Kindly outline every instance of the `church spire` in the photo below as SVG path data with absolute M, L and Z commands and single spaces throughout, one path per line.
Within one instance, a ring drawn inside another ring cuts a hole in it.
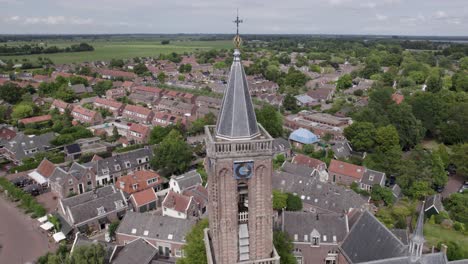
M 239 49 L 242 43 L 239 33 L 239 24 L 243 22 L 237 14 L 235 22 L 237 29 L 237 33 L 233 40 L 235 46 L 234 57 L 230 72 L 227 86 L 224 95 L 221 109 L 216 126 L 216 137 L 227 140 L 241 140 L 252 139 L 259 135 L 259 130 L 252 101 L 250 95 L 246 75 L 241 62 L 240 53 Z
M 424 212 L 425 202 L 423 201 L 419 215 L 418 219 L 417 220 L 416 228 L 415 228 L 410 241 L 410 252 L 411 262 L 415 262 L 421 258 L 424 244 L 425 241 L 423 233 L 424 221 L 424 216 L 425 218 Z

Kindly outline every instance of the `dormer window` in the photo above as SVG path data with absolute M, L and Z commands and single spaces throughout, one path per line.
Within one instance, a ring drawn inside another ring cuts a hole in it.
M 73 185 L 73 180 L 71 179 L 68 180 L 69 185 Z
M 319 246 L 320 242 L 320 238 L 318 237 L 312 237 L 312 241 L 311 241 L 313 246 Z
M 119 200 L 114 202 L 116 207 L 116 209 L 120 209 L 124 207 L 124 204 L 122 200 Z
M 125 164 L 126 168 L 130 168 L 131 167 L 131 163 L 128 161 L 126 161 Z
M 374 175 L 370 175 L 369 177 L 369 181 L 373 181 L 374 179 Z
M 98 208 L 97 207 L 98 215 L 102 215 L 106 213 L 105 208 L 102 206 Z
M 123 189 L 125 186 L 125 182 L 122 182 L 121 180 L 120 184 L 120 188 Z
M 137 190 L 138 188 L 138 184 L 133 184 L 132 186 L 133 190 Z
M 120 171 L 121 169 L 120 165 L 118 164 L 117 163 L 114 167 L 116 171 Z

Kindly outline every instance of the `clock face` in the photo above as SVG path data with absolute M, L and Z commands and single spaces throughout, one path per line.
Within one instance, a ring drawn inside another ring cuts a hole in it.
M 236 178 L 237 179 L 247 179 L 252 177 L 253 171 L 253 162 L 251 161 L 247 161 L 249 162 L 235 162 L 234 165 L 234 175 Z

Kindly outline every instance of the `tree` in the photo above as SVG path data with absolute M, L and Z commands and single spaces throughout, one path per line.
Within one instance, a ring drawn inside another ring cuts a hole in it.
M 170 44 L 170 40 L 162 40 L 161 43 L 161 45 L 166 45 Z
M 421 120 L 422 124 L 427 130 L 431 136 L 436 136 L 440 134 L 439 130 L 442 123 L 446 118 L 448 106 L 444 101 L 444 100 L 439 94 L 420 92 L 414 95 L 410 98 L 409 102 L 412 107 L 413 113 L 417 119 Z
M 392 191 L 389 189 L 388 189 L 377 184 L 372 187 L 371 195 L 371 199 L 375 201 L 385 201 L 383 202 L 387 205 L 389 205 L 393 204 L 394 200 L 394 197 Z
M 102 245 L 98 243 L 94 244 L 77 247 L 73 252 L 70 257 L 71 263 L 76 264 L 104 264 L 105 256 L 105 251 Z
M 299 107 L 298 107 L 296 98 L 293 95 L 289 93 L 287 93 L 284 99 L 283 103 L 283 107 L 287 110 L 293 112 L 293 113 L 297 111 Z
M 451 162 L 455 165 L 457 169 L 457 173 L 464 175 L 465 179 L 468 179 L 468 143 L 463 144 L 455 146 L 453 149 L 453 153 L 451 156 Z
M 382 152 L 385 153 L 387 152 L 396 146 L 399 146 L 399 137 L 398 132 L 394 126 L 392 125 L 387 125 L 389 126 L 380 127 L 376 130 L 375 137 L 375 141 L 377 150 Z
M 429 92 L 436 93 L 440 91 L 442 89 L 443 81 L 439 73 L 432 73 L 428 78 L 426 82 L 427 88 L 425 89 Z
M 13 109 L 13 111 L 11 115 L 13 119 L 20 119 L 32 116 L 34 113 L 34 109 L 33 105 L 26 103 L 21 103 L 23 104 L 16 105 Z
M 282 136 L 283 132 L 283 118 L 280 112 L 276 110 L 276 108 L 270 105 L 265 105 L 262 109 L 258 110 L 256 110 L 256 114 L 257 120 L 268 132 L 272 137 L 278 137 Z
M 468 74 L 466 73 L 467 72 L 459 71 L 452 76 L 452 85 L 451 90 L 456 91 L 463 91 L 467 92 L 468 90 Z
M 403 149 L 408 149 L 413 147 L 421 141 L 425 133 L 425 130 L 421 123 L 421 121 L 416 119 L 412 112 L 412 109 L 410 105 L 406 103 L 403 103 L 399 105 L 394 104 L 389 107 L 388 116 L 390 123 L 394 125 L 398 132 L 400 140 L 400 144 Z
M 161 83 L 165 83 L 166 77 L 165 73 L 164 72 L 160 72 L 157 77 L 158 81 Z
M 358 151 L 368 151 L 372 149 L 375 143 L 374 139 L 375 139 L 376 130 L 374 124 L 367 122 L 355 122 L 349 126 L 344 129 L 344 133 L 345 137 L 349 140 L 354 149 Z
M 170 133 L 173 128 L 172 126 L 163 127 L 161 126 L 154 126 L 152 130 L 151 131 L 149 139 L 149 144 L 153 145 L 154 144 L 158 144 Z
M 110 63 L 110 67 L 115 68 L 122 68 L 125 64 L 123 60 L 121 59 L 111 59 Z
M 365 67 L 364 68 L 361 72 L 361 76 L 367 79 L 371 79 L 369 78 L 373 75 L 381 72 L 381 68 L 379 63 L 374 57 L 367 62 Z
M 120 221 L 118 220 L 113 221 L 111 224 L 110 224 L 108 229 L 109 235 L 110 237 L 114 237 L 115 235 L 115 233 L 120 223 Z
M 20 101 L 22 96 L 25 92 L 24 89 L 20 88 L 16 83 L 8 82 L 0 86 L 0 98 L 11 104 L 15 104 Z
M 209 227 L 208 219 L 205 218 L 197 223 L 187 235 L 186 238 L 186 243 L 183 247 L 184 252 L 184 256 L 177 260 L 177 264 L 206 264 L 207 262 L 206 250 L 204 240 L 204 229 Z
M 433 150 L 432 157 L 432 169 L 433 181 L 434 185 L 439 186 L 445 186 L 448 180 L 447 172 L 445 171 L 445 167 L 443 162 L 440 156 L 439 156 L 438 152 L 434 151 Z
M 284 193 L 278 190 L 273 190 L 273 209 L 279 211 L 286 208 L 287 206 L 288 193 Z
M 459 222 L 464 223 L 468 228 L 468 191 L 463 192 L 465 193 L 455 193 L 451 194 L 448 198 L 444 200 L 444 207 L 449 211 L 451 218 Z
M 282 64 L 287 65 L 291 63 L 291 60 L 288 54 L 287 53 L 283 53 L 278 57 L 278 61 Z
M 145 64 L 141 63 L 138 63 L 140 64 L 135 65 L 133 69 L 134 73 L 140 76 L 147 74 L 149 71 Z
M 162 141 L 155 149 L 153 159 L 151 160 L 151 164 L 154 168 L 158 169 L 163 176 L 169 176 L 173 174 L 182 173 L 186 171 L 190 165 L 192 158 L 192 152 L 190 147 L 183 139 L 180 133 L 176 130 L 172 130 Z
M 337 83 L 336 88 L 342 90 L 350 88 L 353 84 L 352 82 L 352 78 L 350 74 L 346 74 L 344 75 L 338 79 Z
M 287 233 L 280 231 L 274 231 L 273 236 L 273 242 L 274 246 L 277 251 L 277 252 L 280 257 L 281 264 L 297 264 L 296 259 L 293 254 L 292 252 L 293 252 L 294 247 L 290 238 Z
M 468 70 L 468 57 L 463 57 L 465 58 L 460 59 L 460 68 L 464 70 Z
M 293 194 L 289 193 L 288 193 L 286 210 L 291 211 L 298 211 L 302 210 L 303 206 L 302 201 L 299 197 Z

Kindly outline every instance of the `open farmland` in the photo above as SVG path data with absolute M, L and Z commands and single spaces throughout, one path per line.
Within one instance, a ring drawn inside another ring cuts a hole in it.
M 206 50 L 213 49 L 232 48 L 231 41 L 206 41 L 178 40 L 172 41 L 167 45 L 162 45 L 160 40 L 134 40 L 130 39 L 124 40 L 91 40 L 87 39 L 82 41 L 68 41 L 54 40 L 41 43 L 41 45 L 56 46 L 61 48 L 70 46 L 81 42 L 85 42 L 93 46 L 95 50 L 87 52 L 75 52 L 47 54 L 24 55 L 14 56 L 1 56 L 0 59 L 4 61 L 11 59 L 18 63 L 25 58 L 34 61 L 39 57 L 45 57 L 50 58 L 53 62 L 58 64 L 86 62 L 92 61 L 129 58 L 137 57 L 156 56 L 160 54 L 166 54 L 172 52 L 181 53 L 188 52 L 192 52 L 196 50 Z M 40 42 L 9 42 L 8 45 L 19 45 L 36 43 Z

